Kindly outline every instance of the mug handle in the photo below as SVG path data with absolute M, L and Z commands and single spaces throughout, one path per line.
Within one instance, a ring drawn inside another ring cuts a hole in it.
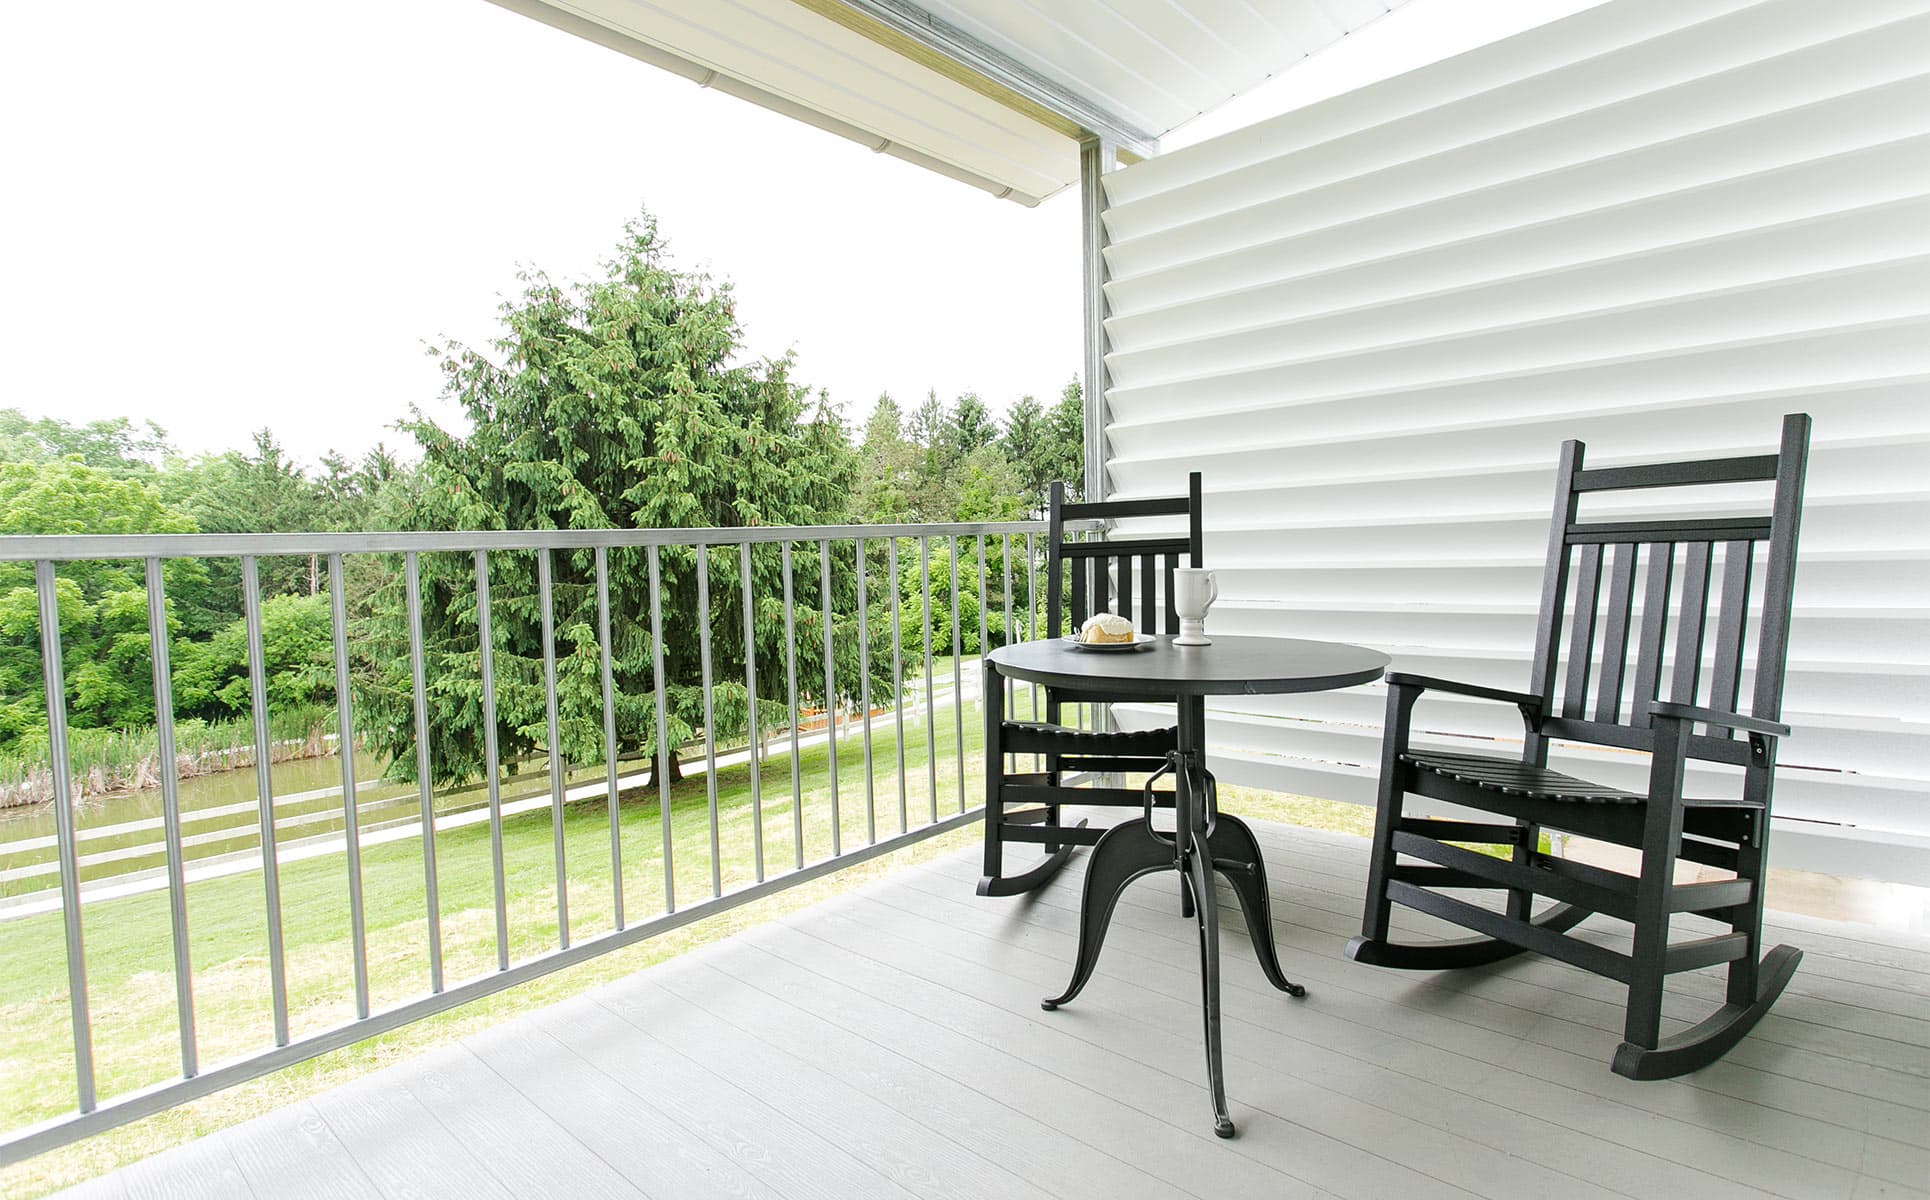
M 1216 602 L 1218 597 L 1217 580 L 1217 573 L 1208 573 L 1209 587 L 1209 594 L 1207 603 L 1209 607 Z

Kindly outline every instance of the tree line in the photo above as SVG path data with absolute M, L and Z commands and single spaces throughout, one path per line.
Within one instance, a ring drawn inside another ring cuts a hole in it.
M 794 377 L 792 358 L 746 360 L 731 285 L 676 266 L 648 214 L 631 222 L 598 276 L 567 283 L 527 270 L 487 345 L 433 345 L 461 425 L 441 425 L 416 406 L 396 427 L 413 442 L 407 453 L 381 445 L 356 460 L 329 452 L 311 470 L 262 429 L 246 451 L 184 457 L 156 425 L 120 418 L 79 424 L 0 408 L 0 534 L 683 528 L 1011 520 L 1041 511 L 1051 481 L 1081 479 L 1084 405 L 1076 379 L 1047 403 L 1021 396 L 1000 419 L 972 392 L 947 402 L 932 391 L 912 410 L 881 395 L 860 427 Z M 782 550 L 756 546 L 749 560 L 755 607 L 746 645 L 739 548 L 663 547 L 657 556 L 670 743 L 684 745 L 709 721 L 722 737 L 750 725 L 746 661 L 754 662 L 762 725 L 786 719 Z M 951 612 L 949 545 L 932 546 L 933 613 L 926 621 L 913 543 L 901 543 L 895 587 L 884 542 L 872 538 L 862 565 L 849 544 L 835 545 L 828 593 L 816 543 L 794 545 L 793 593 L 800 685 L 819 705 L 847 703 L 868 681 L 877 700 L 902 685 L 891 673 L 889 595 L 897 593 L 907 661 L 949 653 L 954 615 L 966 653 L 978 650 L 977 592 L 968 584 Z M 143 563 L 106 560 L 61 565 L 57 584 L 69 717 L 75 730 L 140 730 L 155 720 Z M 166 560 L 163 564 L 176 717 L 211 722 L 247 717 L 251 705 L 241 566 L 233 557 Z M 474 778 L 483 765 L 478 580 L 472 555 L 436 552 L 418 558 L 433 772 L 444 783 Z M 414 772 L 413 695 L 401 556 L 362 554 L 346 558 L 357 733 L 403 777 Z M 335 700 L 327 561 L 295 556 L 258 560 L 263 660 L 271 709 L 328 716 Z M 537 554 L 493 553 L 487 563 L 498 732 L 505 756 L 541 752 L 547 737 Z M 570 551 L 550 555 L 562 752 L 575 762 L 601 759 L 603 734 L 595 554 Z M 613 549 L 606 558 L 620 750 L 654 755 L 656 722 L 648 553 Z M 46 752 L 37 603 L 30 564 L 0 563 L 0 756 Z M 1004 546 L 993 544 L 982 564 L 968 539 L 958 564 L 964 579 L 1004 580 Z M 859 679 L 857 582 L 867 582 L 870 681 Z M 708 584 L 712 687 L 702 687 L 699 576 Z M 832 679 L 803 648 L 821 646 L 828 611 L 835 649 Z M 1002 594 L 983 617 L 995 641 L 1004 635 Z

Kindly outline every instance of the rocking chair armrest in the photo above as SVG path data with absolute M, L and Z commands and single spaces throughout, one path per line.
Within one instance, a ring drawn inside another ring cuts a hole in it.
M 1419 691 L 1424 690 L 1443 691 L 1458 695 L 1513 704 L 1539 718 L 1543 703 L 1541 697 L 1532 694 L 1471 684 L 1434 677 L 1401 672 L 1388 672 L 1384 678 L 1389 687 L 1399 687 Z
M 1667 701 L 1655 701 L 1648 706 L 1651 716 L 1720 727 L 1762 736 L 1778 738 L 1790 735 L 1791 731 L 1788 725 L 1751 716 L 1747 716 L 1724 710 L 1688 705 Z

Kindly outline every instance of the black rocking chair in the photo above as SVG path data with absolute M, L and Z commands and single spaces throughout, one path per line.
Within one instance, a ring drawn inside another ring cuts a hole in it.
M 1802 955 L 1787 945 L 1762 953 L 1763 886 L 1778 739 L 1789 733 L 1779 721 L 1810 419 L 1797 413 L 1786 418 L 1777 455 L 1584 470 L 1582 443 L 1566 442 L 1561 455 L 1530 692 L 1515 692 L 1391 672 L 1376 824 L 1362 934 L 1347 945 L 1348 956 L 1362 963 L 1415 970 L 1476 966 L 1531 950 L 1628 985 L 1626 1024 L 1612 1070 L 1637 1080 L 1671 1077 L 1706 1066 L 1740 1040 L 1783 991 Z M 1524 746 L 1518 759 L 1416 748 L 1409 743 L 1414 704 L 1430 690 L 1516 705 L 1525 720 Z M 1770 482 L 1775 484 L 1767 515 L 1581 521 L 1581 500 L 1612 491 Z M 1600 786 L 1547 768 L 1550 738 L 1649 753 L 1646 791 Z M 1667 975 L 1727 962 L 1727 1002 L 1697 1025 L 1663 1039 L 1659 1030 Z M 1639 876 L 1542 854 L 1537 848 L 1543 827 L 1640 850 Z M 1460 925 L 1483 936 L 1416 946 L 1388 940 L 1394 902 Z M 1684 767 L 1691 758 L 1741 767 L 1740 796 L 1722 799 L 1685 798 Z M 1406 793 L 1501 815 L 1506 824 L 1404 816 Z M 1629 954 L 1565 932 L 1597 912 L 1633 925 Z M 1736 712 L 1747 628 L 1753 619 L 1758 631 L 1751 716 Z M 1714 919 L 1728 931 L 1671 943 L 1670 922 L 1679 913 Z M 1677 884 L 1677 859 L 1718 867 L 1735 878 Z M 1444 894 L 1461 889 L 1504 889 L 1505 912 Z M 1507 859 L 1477 853 L 1455 843 L 1510 846 Z M 1630 641 L 1636 650 L 1629 703 L 1622 703 Z M 1713 641 L 1705 644 L 1720 547 Z M 1557 903 L 1538 917 L 1531 910 L 1536 895 Z M 1754 589 L 1759 547 L 1767 560 Z M 1673 662 L 1663 662 L 1672 624 Z
M 1061 824 L 1061 804 L 1141 808 L 1146 801 L 1139 789 L 1067 785 L 1063 778 L 1068 772 L 1149 773 L 1166 767 L 1166 755 L 1177 747 L 1177 727 L 1135 731 L 1083 731 L 1061 725 L 1063 706 L 1121 699 L 1096 693 L 1046 689 L 1044 721 L 988 721 L 984 876 L 976 889 L 981 896 L 1010 896 L 1037 889 L 1065 866 L 1075 846 L 1096 844 L 1103 830 Z M 1173 605 L 1173 573 L 1181 565 L 1202 565 L 1201 476 L 1194 472 L 1186 497 L 1066 504 L 1062 482 L 1051 485 L 1047 550 L 1046 637 L 1075 632 L 1085 617 L 1113 606 L 1147 633 L 1178 633 L 1178 617 Z M 1066 524 L 1176 515 L 1189 517 L 1185 536 L 1070 540 Z M 1046 858 L 1016 875 L 1004 874 L 1003 849 L 1006 843 L 1043 844 Z M 1043 772 L 1006 773 L 1003 758 L 1019 754 L 1043 756 Z M 1070 583 L 1069 615 L 1062 594 Z M 1190 905 L 1183 896 L 1182 910 L 1190 915 Z

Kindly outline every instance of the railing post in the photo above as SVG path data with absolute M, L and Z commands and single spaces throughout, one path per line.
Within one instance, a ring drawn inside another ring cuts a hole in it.
M 244 606 L 258 801 L 258 826 L 265 899 L 273 1029 L 276 1046 L 285 1045 L 289 1042 L 285 964 L 272 777 L 272 747 L 269 734 L 259 577 L 256 557 L 247 554 L 241 558 L 244 594 Z
M 607 547 L 597 546 L 594 552 L 594 568 L 596 577 L 597 625 L 609 834 L 614 927 L 620 931 L 625 925 L 620 814 L 620 796 L 612 652 Z
M 838 691 L 835 673 L 832 582 L 829 539 L 820 542 L 821 596 L 826 719 L 832 842 L 832 857 L 841 854 L 841 819 L 838 772 L 837 724 L 836 720 Z
M 697 572 L 697 618 L 698 622 L 709 830 L 710 866 L 713 898 L 722 894 L 719 830 L 720 817 L 718 793 L 713 685 L 708 558 L 708 544 L 699 543 L 695 548 Z
M 555 910 L 557 918 L 559 949 L 567 949 L 570 944 L 570 930 L 564 823 L 564 796 L 567 765 L 561 747 L 557 696 L 552 559 L 548 547 L 537 550 L 540 632 L 543 664 L 547 752 L 551 800 L 553 852 L 555 877 Z
M 80 903 L 78 870 L 57 585 L 53 562 L 36 561 L 35 573 L 49 751 L 69 993 L 78 1111 L 86 1114 L 96 1108 L 95 1078 Z
M 656 778 L 660 812 L 665 914 L 676 912 L 674 883 L 673 838 L 669 769 L 673 751 L 669 744 L 666 677 L 667 659 L 662 633 L 660 561 L 659 547 L 653 543 L 647 550 L 650 602 L 650 631 L 653 649 L 653 681 L 655 705 L 657 756 Z
M 424 870 L 426 920 L 431 994 L 444 990 L 430 736 L 427 709 L 426 678 L 418 554 L 408 550 L 404 559 L 406 616 L 409 628 L 410 660 L 419 809 Z
M 328 555 L 335 686 L 337 694 L 337 747 L 343 791 L 343 832 L 349 894 L 353 982 L 357 1017 L 364 1020 L 369 1014 L 369 988 L 356 777 L 350 677 L 347 642 L 344 564 L 341 554 Z
M 474 552 L 477 603 L 480 681 L 482 695 L 486 782 L 490 828 L 498 970 L 508 970 L 509 952 L 500 778 L 500 765 L 493 658 L 493 631 L 487 551 L 478 550 Z
M 804 865 L 804 853 L 799 721 L 792 543 L 787 541 L 780 544 L 783 581 L 783 598 L 786 650 L 786 680 L 789 715 L 790 764 L 793 799 L 793 831 L 795 868 L 801 870 Z
M 740 549 L 748 740 L 755 878 L 761 883 L 765 876 L 760 760 L 762 745 L 757 713 L 757 698 L 751 543 L 745 540 Z

